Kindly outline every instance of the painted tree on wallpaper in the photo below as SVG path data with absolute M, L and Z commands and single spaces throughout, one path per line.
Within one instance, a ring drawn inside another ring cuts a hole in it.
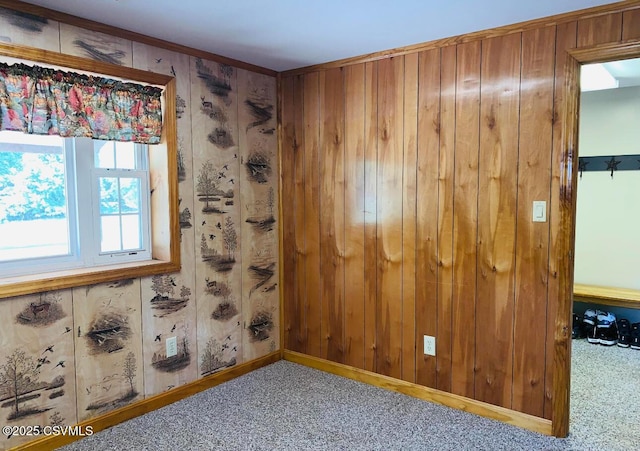
M 136 359 L 134 353 L 130 351 L 126 356 L 123 363 L 123 377 L 128 381 L 130 389 L 125 396 L 129 396 L 132 398 L 138 394 L 136 390 L 134 385 L 134 381 L 136 373 Z
M 215 167 L 210 161 L 205 161 L 201 167 L 196 182 L 196 188 L 198 195 L 198 201 L 205 203 L 201 211 L 206 214 L 221 213 L 226 213 L 221 205 L 222 199 L 233 199 L 234 195 L 233 189 L 229 189 L 225 191 L 220 188 L 220 180 L 227 178 L 226 172 L 226 165 L 221 169 Z M 225 201 L 225 206 L 234 205 L 229 201 Z
M 5 363 L 0 368 L 0 401 L 4 401 L 0 407 L 12 407 L 12 411 L 6 419 L 12 420 L 29 415 L 43 412 L 44 410 L 27 406 L 21 409 L 20 405 L 34 399 L 38 398 L 42 395 L 37 392 L 47 387 L 48 383 L 43 383 L 39 380 L 40 374 L 40 368 L 32 356 L 27 355 L 25 351 L 20 349 L 15 349 L 10 355 L 6 357 Z
M 191 361 L 191 352 L 189 348 L 189 341 L 185 329 L 185 332 L 178 344 L 176 356 L 167 357 L 165 352 L 154 352 L 152 359 L 152 367 L 163 372 L 173 372 L 178 371 L 188 366 Z
M 267 192 L 267 197 L 264 202 L 260 201 L 255 207 L 263 207 L 261 208 L 253 208 L 257 212 L 245 219 L 245 222 L 251 224 L 257 232 L 262 233 L 272 231 L 276 220 L 274 215 L 275 201 L 275 192 L 272 186 Z M 266 206 L 266 209 L 262 206 Z
M 224 351 L 228 349 L 229 347 L 228 343 L 222 344 L 213 338 L 210 338 L 206 345 L 203 353 L 201 357 L 201 373 L 203 376 L 236 364 L 236 358 L 233 357 L 229 360 L 224 360 Z M 227 337 L 225 341 L 230 341 L 232 337 Z
M 180 288 L 179 296 L 173 296 L 177 287 L 174 277 L 169 275 L 156 275 L 152 277 L 151 289 L 157 294 L 150 301 L 152 309 L 159 311 L 154 316 L 158 317 L 163 317 L 176 312 L 180 310 L 186 306 L 190 298 L 191 290 L 183 284 Z
M 232 291 L 228 284 L 224 282 L 219 282 L 215 281 L 211 283 L 207 277 L 207 286 L 206 291 L 217 298 L 221 298 L 221 300 L 212 314 L 211 317 L 216 320 L 227 321 L 239 313 L 238 311 Z
M 131 401 L 139 395 L 135 385 L 136 367 L 136 358 L 134 353 L 130 351 L 124 357 L 121 364 L 121 373 L 115 373 L 109 376 L 106 376 L 98 383 L 85 388 L 88 394 L 95 396 L 94 400 L 85 408 L 89 411 L 94 410 L 99 413 L 104 412 L 127 405 Z M 116 382 L 121 380 L 120 391 L 117 391 Z
M 237 238 L 237 234 L 235 229 L 235 225 L 233 221 L 229 216 L 225 220 L 225 224 L 222 232 L 225 249 L 227 250 L 227 257 L 229 261 L 235 261 L 235 251 L 237 248 L 238 243 Z
M 224 255 L 217 251 L 217 249 L 209 247 L 206 235 L 201 233 L 201 244 L 200 248 L 202 261 L 208 263 L 216 272 L 226 272 L 231 271 L 235 263 L 235 260 L 229 251 L 226 255 Z

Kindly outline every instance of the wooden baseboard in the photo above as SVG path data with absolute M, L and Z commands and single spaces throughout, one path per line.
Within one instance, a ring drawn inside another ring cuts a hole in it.
M 453 408 L 496 420 L 546 435 L 552 435 L 552 422 L 549 420 L 464 397 L 378 374 L 350 366 L 333 362 L 292 351 L 284 350 L 284 359 L 296 363 L 368 384 Z
M 123 408 L 112 411 L 104 415 L 81 422 L 77 425 L 84 431 L 89 425 L 95 433 L 128 420 L 160 408 L 255 370 L 281 360 L 281 351 L 276 351 L 265 356 L 236 366 L 185 385 L 131 404 Z M 58 435 L 45 437 L 11 448 L 13 450 L 32 450 L 55 449 L 83 438 L 78 436 L 68 436 Z

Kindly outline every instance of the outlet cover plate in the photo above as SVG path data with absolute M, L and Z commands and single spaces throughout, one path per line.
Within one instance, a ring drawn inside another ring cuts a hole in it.
M 435 356 L 436 354 L 436 346 L 435 337 L 426 335 L 424 335 L 424 354 L 427 355 Z
M 166 357 L 168 358 L 177 355 L 177 337 L 173 336 L 175 337 L 170 337 L 166 339 Z

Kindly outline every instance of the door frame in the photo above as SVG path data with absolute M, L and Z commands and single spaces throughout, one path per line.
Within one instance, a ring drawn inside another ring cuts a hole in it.
M 560 191 L 559 202 L 560 224 L 558 234 L 558 253 L 559 283 L 558 314 L 555 321 L 554 340 L 554 355 L 552 413 L 552 434 L 557 437 L 566 437 L 569 431 L 571 348 L 571 330 L 573 303 L 573 290 L 576 214 L 576 190 L 577 186 L 579 106 L 580 99 L 579 78 L 581 65 L 634 58 L 640 57 L 640 41 L 625 43 L 615 43 L 568 50 L 564 71 L 565 78 L 563 112 L 560 116 L 563 123 L 562 133 L 563 151 L 560 173 Z

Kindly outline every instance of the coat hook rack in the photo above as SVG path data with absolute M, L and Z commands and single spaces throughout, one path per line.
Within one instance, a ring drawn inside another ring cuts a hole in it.
M 640 170 L 640 155 L 637 154 L 633 155 L 617 155 L 599 156 L 579 157 L 578 171 L 581 179 L 583 172 L 596 171 L 610 171 L 611 178 L 613 178 L 614 172 L 619 171 L 636 170 Z

